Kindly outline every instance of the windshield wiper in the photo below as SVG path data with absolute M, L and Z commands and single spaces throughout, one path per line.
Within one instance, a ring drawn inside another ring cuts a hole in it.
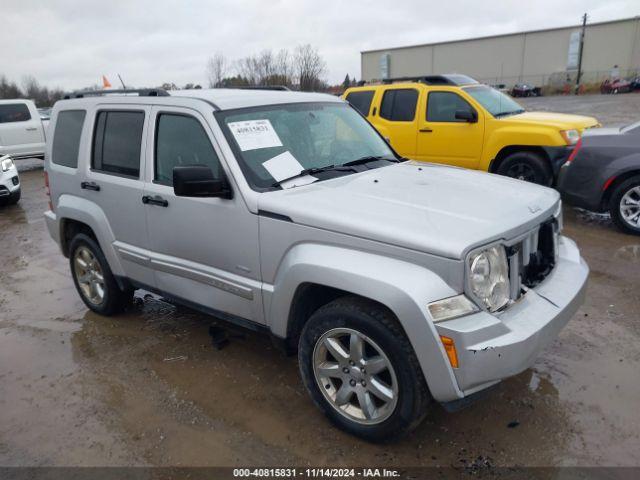
M 354 166 L 368 163 L 374 161 L 378 161 L 382 160 L 387 161 L 394 163 L 398 163 L 402 161 L 401 159 L 385 157 L 383 156 L 365 156 L 355 160 L 344 163 L 343 166 Z
M 394 163 L 405 161 L 405 159 L 390 158 L 381 156 L 365 156 L 343 164 L 337 165 L 334 164 L 321 167 L 313 167 L 305 169 L 294 175 L 273 183 L 271 187 L 281 186 L 281 184 L 290 180 L 304 176 L 329 171 L 358 171 L 351 167 L 375 161 L 384 160 Z
M 525 112 L 525 110 L 524 109 L 520 109 L 518 110 L 503 112 L 501 112 L 494 115 L 495 118 L 498 118 L 506 116 L 520 114 Z
M 344 165 L 332 165 L 320 167 L 313 167 L 301 170 L 300 172 L 296 174 L 281 180 L 273 183 L 272 187 L 280 186 L 283 183 L 293 179 L 307 175 L 311 175 L 316 173 L 333 170 L 340 170 Z M 354 170 L 348 166 L 343 170 Z

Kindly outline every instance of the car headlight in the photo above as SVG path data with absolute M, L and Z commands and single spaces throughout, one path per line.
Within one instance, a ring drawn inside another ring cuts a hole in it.
M 568 145 L 575 145 L 578 141 L 580 138 L 580 133 L 579 131 L 575 129 L 570 129 L 572 130 L 568 130 L 560 131 L 560 133 L 563 138 Z
M 510 301 L 510 290 L 508 266 L 506 253 L 504 247 L 500 245 L 491 247 L 471 254 L 468 260 L 468 266 L 469 286 L 474 297 L 481 302 L 490 312 L 494 312 L 505 306 Z
M 14 164 L 11 158 L 4 158 L 0 163 L 0 167 L 3 173 L 9 170 L 14 167 Z

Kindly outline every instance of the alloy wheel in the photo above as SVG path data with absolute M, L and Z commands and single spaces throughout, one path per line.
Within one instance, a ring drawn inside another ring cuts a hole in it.
M 620 201 L 619 208 L 622 219 L 629 225 L 634 228 L 640 228 L 640 186 L 635 186 L 628 190 L 622 197 Z
M 313 354 L 313 369 L 316 382 L 329 404 L 343 416 L 358 423 L 367 425 L 381 423 L 393 413 L 398 400 L 398 382 L 391 362 L 380 346 L 364 334 L 349 328 L 337 328 L 328 331 L 317 340 Z
M 105 293 L 105 289 L 104 276 L 99 262 L 89 248 L 82 246 L 75 251 L 73 264 L 77 281 L 82 294 L 90 302 L 95 305 L 100 305 L 104 301 Z

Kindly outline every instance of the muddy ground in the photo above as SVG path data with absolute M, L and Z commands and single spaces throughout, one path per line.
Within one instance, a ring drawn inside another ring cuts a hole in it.
M 335 430 L 313 406 L 299 380 L 295 358 L 282 356 L 265 337 L 243 331 L 223 350 L 213 349 L 207 332 L 212 319 L 138 292 L 139 300 L 129 313 L 110 319 L 89 313 L 74 290 L 67 262 L 47 234 L 42 212 L 47 208 L 41 169 L 22 174 L 23 199 L 17 206 L 0 208 L 0 466 L 77 465 L 170 465 L 174 466 L 289 465 L 464 466 L 482 458 L 492 465 L 572 466 L 577 465 L 640 465 L 640 238 L 619 233 L 606 217 L 590 215 L 565 207 L 565 233 L 576 240 L 592 270 L 586 303 L 554 342 L 527 371 L 500 384 L 487 398 L 458 413 L 447 413 L 436 404 L 418 430 L 395 445 L 374 446 Z

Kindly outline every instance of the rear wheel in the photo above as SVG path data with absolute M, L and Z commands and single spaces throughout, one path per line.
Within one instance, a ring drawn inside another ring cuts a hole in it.
M 533 152 L 522 151 L 509 154 L 500 164 L 497 173 L 505 176 L 546 186 L 551 186 L 553 179 L 553 175 L 550 167 L 547 161 L 540 155 Z
M 88 308 L 101 315 L 110 316 L 121 312 L 131 301 L 133 294 L 133 290 L 124 291 L 120 289 L 100 248 L 96 241 L 86 234 L 77 234 L 72 240 L 70 246 L 70 265 L 73 278 L 77 291 Z
M 408 340 L 390 313 L 375 303 L 355 297 L 342 297 L 322 307 L 313 314 L 302 331 L 298 352 L 300 369 L 303 381 L 313 400 L 335 425 L 350 433 L 371 441 L 384 441 L 400 436 L 415 427 L 423 418 L 431 398 L 413 350 Z
M 617 226 L 622 230 L 629 233 L 640 235 L 640 176 L 635 176 L 626 180 L 616 187 L 612 194 L 609 207 L 610 212 L 612 219 Z

